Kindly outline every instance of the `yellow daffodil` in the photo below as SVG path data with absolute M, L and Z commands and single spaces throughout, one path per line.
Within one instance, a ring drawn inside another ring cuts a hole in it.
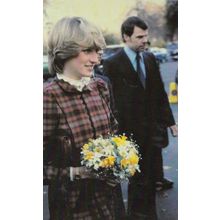
M 122 159 L 120 163 L 121 163 L 121 167 L 126 167 L 129 163 L 130 162 L 126 159 Z
M 114 165 L 115 161 L 115 157 L 114 156 L 110 156 L 106 158 L 101 161 L 100 164 L 101 167 L 110 167 Z
M 106 159 L 108 159 L 108 162 L 110 166 L 113 166 L 115 162 L 115 157 L 114 156 L 110 156 Z
M 125 144 L 126 143 L 127 137 L 123 135 L 124 136 L 119 137 L 115 137 L 111 139 L 116 143 L 116 145 L 119 147 Z
M 100 166 L 103 167 L 109 167 L 109 163 L 107 158 L 105 158 L 105 159 L 101 161 Z
M 122 135 L 121 138 L 123 140 L 127 140 L 127 137 L 124 135 Z
M 129 163 L 132 165 L 134 165 L 138 163 L 139 161 L 139 157 L 135 154 L 134 153 L 132 154 L 131 155 L 129 159 Z
M 83 150 L 88 150 L 89 146 L 88 144 L 84 144 L 83 146 Z
M 93 158 L 94 157 L 94 153 L 89 151 L 90 152 L 86 152 L 85 156 L 85 160 L 89 160 Z
M 106 161 L 104 160 L 102 160 L 99 164 L 100 167 L 106 167 Z
M 135 169 L 130 169 L 129 172 L 132 177 L 135 173 L 136 172 Z

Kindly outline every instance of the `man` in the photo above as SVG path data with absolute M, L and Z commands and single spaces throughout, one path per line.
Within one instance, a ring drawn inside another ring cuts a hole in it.
M 168 100 L 154 55 L 148 52 L 144 52 L 148 38 L 148 27 L 144 21 L 137 17 L 130 17 L 125 20 L 121 27 L 121 32 L 122 38 L 125 44 L 124 48 L 104 62 L 104 71 L 111 80 L 116 108 L 118 111 L 116 116 L 120 126 L 121 133 L 125 132 L 128 136 L 132 134 L 140 148 L 139 150 L 142 156 L 142 160 L 140 162 L 141 173 L 132 178 L 129 184 L 128 197 L 128 211 L 130 219 L 139 219 L 156 220 L 155 189 L 154 163 L 155 149 L 152 138 L 156 132 L 156 124 L 158 116 L 162 114 L 166 117 L 166 111 L 163 110 L 163 106 L 167 105 Z M 175 122 L 171 127 L 171 129 L 176 130 Z

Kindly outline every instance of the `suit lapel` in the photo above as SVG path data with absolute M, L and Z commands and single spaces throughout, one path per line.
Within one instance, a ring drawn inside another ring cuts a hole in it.
M 122 78 L 126 80 L 129 84 L 133 85 L 141 84 L 141 83 L 137 74 L 137 73 L 134 68 L 127 55 L 124 50 L 123 48 L 119 53 L 119 61 L 122 65 L 120 67 L 121 71 L 120 71 L 122 74 Z
M 143 54 L 145 67 L 146 71 L 146 88 L 148 87 L 149 89 L 150 82 L 152 79 L 152 74 L 153 70 L 152 69 L 152 65 L 150 57 L 148 53 L 144 52 Z
M 145 52 L 143 54 L 145 67 L 146 71 L 146 79 L 147 81 L 150 76 L 151 78 L 152 70 L 152 65 L 149 54 Z

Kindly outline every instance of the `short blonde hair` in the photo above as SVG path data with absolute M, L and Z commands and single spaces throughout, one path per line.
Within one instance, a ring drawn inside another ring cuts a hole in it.
M 48 65 L 50 73 L 62 73 L 63 71 L 64 64 L 68 59 L 72 58 L 77 57 L 80 51 L 87 48 L 96 49 L 98 50 L 107 47 L 103 36 L 100 30 L 94 25 L 89 22 L 85 19 L 80 17 L 65 17 L 58 21 L 51 32 L 48 41 Z

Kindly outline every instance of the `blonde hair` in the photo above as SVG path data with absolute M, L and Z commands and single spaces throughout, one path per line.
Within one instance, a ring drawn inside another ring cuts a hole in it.
M 71 58 L 77 57 L 80 51 L 87 48 L 96 49 L 98 50 L 106 47 L 105 41 L 103 36 L 100 30 L 94 25 L 89 22 L 85 19 L 80 17 L 65 17 L 58 21 L 51 32 L 48 41 L 48 65 L 50 73 L 62 73 L 63 71 L 64 63 Z

